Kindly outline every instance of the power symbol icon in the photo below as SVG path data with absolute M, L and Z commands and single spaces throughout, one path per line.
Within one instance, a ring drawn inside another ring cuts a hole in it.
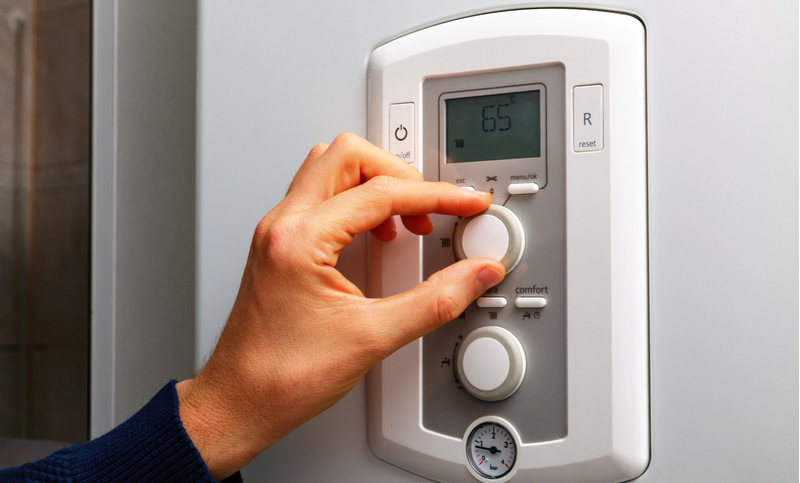
M 395 131 L 395 137 L 398 141 L 402 141 L 406 139 L 408 134 L 408 132 L 406 128 L 401 124 Z

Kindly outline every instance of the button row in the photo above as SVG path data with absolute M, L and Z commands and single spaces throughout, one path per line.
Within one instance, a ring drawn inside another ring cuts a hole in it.
M 537 183 L 516 183 L 508 185 L 508 192 L 512 195 L 516 195 L 535 194 L 539 192 L 540 188 Z M 475 187 L 467 185 L 465 186 L 460 186 L 464 189 L 471 191 L 475 191 Z
M 514 304 L 519 308 L 529 308 L 540 309 L 546 307 L 547 303 L 547 299 L 543 297 L 517 297 Z M 477 306 L 483 308 L 503 308 L 507 306 L 508 302 L 505 297 L 483 296 L 485 297 L 479 297 L 476 302 Z

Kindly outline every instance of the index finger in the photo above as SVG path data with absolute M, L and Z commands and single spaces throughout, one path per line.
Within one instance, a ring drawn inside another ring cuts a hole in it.
M 383 176 L 379 176 L 366 183 L 344 192 L 313 209 L 309 214 L 313 217 L 308 228 L 316 232 L 312 235 L 316 239 L 332 242 L 331 248 L 335 252 L 350 243 L 355 235 L 371 230 L 393 215 L 423 215 L 434 213 L 449 215 L 469 216 L 485 210 L 491 203 L 491 194 L 469 191 L 445 182 L 435 182 L 415 181 Z
M 420 172 L 395 156 L 379 148 L 360 137 L 350 133 L 342 133 L 334 140 L 320 157 L 313 159 L 314 169 L 300 169 L 297 176 L 293 181 L 288 194 L 303 208 L 310 208 L 377 176 L 384 175 L 402 179 L 422 181 L 423 177 Z

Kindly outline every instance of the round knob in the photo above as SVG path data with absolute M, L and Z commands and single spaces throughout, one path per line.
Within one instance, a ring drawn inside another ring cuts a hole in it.
M 508 330 L 494 325 L 476 329 L 466 336 L 460 345 L 455 360 L 456 370 L 460 381 L 467 392 L 479 399 L 487 401 L 499 401 L 512 395 L 520 387 L 526 372 L 526 360 L 524 350 L 518 339 Z
M 505 267 L 507 273 L 512 271 L 520 262 L 524 253 L 525 241 L 525 232 L 519 218 L 509 209 L 499 205 L 492 204 L 488 209 L 483 212 L 463 219 L 455 230 L 455 252 L 459 260 L 476 257 L 489 257 L 500 261 Z

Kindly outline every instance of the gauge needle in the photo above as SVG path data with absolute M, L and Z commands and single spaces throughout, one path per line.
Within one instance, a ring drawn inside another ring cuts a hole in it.
M 491 454 L 500 453 L 500 450 L 493 446 L 491 448 L 487 448 L 482 446 L 475 446 L 476 449 L 490 450 Z

